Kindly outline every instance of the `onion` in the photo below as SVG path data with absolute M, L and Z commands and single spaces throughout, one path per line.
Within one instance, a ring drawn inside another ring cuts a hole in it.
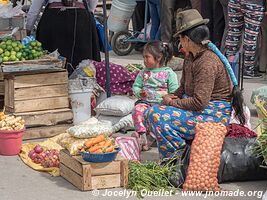
M 39 145 L 36 145 L 34 149 L 35 152 L 38 153 L 38 154 L 43 152 L 43 148 Z
M 28 158 L 29 156 L 32 160 L 32 156 L 35 152 L 36 151 L 32 150 L 28 153 Z

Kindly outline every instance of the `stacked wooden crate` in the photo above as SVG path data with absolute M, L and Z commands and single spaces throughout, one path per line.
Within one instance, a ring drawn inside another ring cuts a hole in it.
M 71 125 L 73 116 L 72 112 L 69 108 L 68 87 L 68 76 L 67 71 L 62 69 L 63 70 L 19 73 L 10 73 L 4 75 L 4 99 L 5 111 L 14 115 L 23 117 L 25 119 L 26 127 L 26 131 L 23 138 L 26 139 L 32 139 L 36 138 L 49 137 L 65 132 Z

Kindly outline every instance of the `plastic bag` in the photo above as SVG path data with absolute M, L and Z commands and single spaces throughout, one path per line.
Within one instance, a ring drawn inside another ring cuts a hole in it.
M 183 186 L 183 191 L 218 191 L 220 190 L 217 177 L 218 172 L 220 163 L 220 156 L 224 138 L 227 132 L 226 128 L 223 124 L 219 123 L 206 122 L 202 124 L 197 124 L 195 130 L 195 138 L 193 141 L 191 148 L 190 160 L 189 164 L 188 171 L 185 182 Z
M 81 61 L 77 67 L 76 68 L 74 72 L 70 75 L 69 79 L 75 79 L 81 77 L 88 77 L 95 78 L 96 76 L 96 69 L 94 65 L 91 60 L 88 59 L 86 60 Z
M 67 130 L 67 134 L 68 133 L 72 136 L 77 138 L 81 138 L 85 139 L 88 138 L 95 137 L 100 134 L 109 135 L 113 132 L 112 124 L 106 123 L 99 122 L 99 123 L 91 125 L 79 125 L 71 127 Z
M 121 150 L 119 152 L 120 155 L 125 158 L 129 160 L 140 160 L 140 156 L 141 150 L 136 138 L 134 137 L 127 137 L 121 136 L 123 137 L 117 137 L 115 140 L 117 145 L 118 144 L 120 146 Z
M 85 141 L 85 139 L 81 139 L 75 138 L 68 134 L 63 138 L 58 139 L 58 141 L 57 141 L 59 145 L 60 145 L 64 148 L 68 150 L 71 155 L 79 155 L 80 150 L 83 146 Z
M 219 183 L 231 181 L 241 181 L 262 180 L 267 179 L 267 170 L 261 167 L 263 160 L 263 158 L 257 158 L 253 151 L 257 144 L 257 138 L 225 138 L 225 139 L 221 155 L 221 163 L 218 174 L 218 179 Z
M 12 17 L 21 15 L 25 14 L 22 10 L 22 6 L 18 1 L 17 6 L 16 5 L 14 8 L 12 3 L 4 4 L 0 4 L 0 18 L 12 18 Z
M 188 168 L 190 156 L 190 146 L 188 145 L 186 145 L 184 149 L 182 151 L 181 156 L 180 156 L 176 159 L 174 163 L 175 163 L 176 167 L 175 173 L 174 173 L 170 176 L 169 180 L 172 185 L 176 187 L 181 187 L 184 183 L 185 181 Z

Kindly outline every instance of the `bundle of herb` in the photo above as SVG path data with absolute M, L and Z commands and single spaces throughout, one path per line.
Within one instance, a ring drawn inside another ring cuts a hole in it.
M 148 162 L 143 164 L 138 162 L 130 161 L 129 164 L 129 177 L 128 188 L 133 190 L 136 191 L 137 195 L 138 198 L 142 198 L 142 192 L 147 191 L 145 192 L 154 191 L 163 191 L 161 190 L 175 192 L 176 188 L 169 182 L 169 178 L 174 171 L 176 166 L 170 163 L 168 163 L 163 166 L 160 165 L 154 162 Z

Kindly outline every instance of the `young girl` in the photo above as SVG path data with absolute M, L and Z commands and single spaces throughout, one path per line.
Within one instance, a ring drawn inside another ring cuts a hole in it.
M 169 62 L 172 57 L 172 49 L 170 45 L 159 41 L 153 41 L 146 44 L 143 51 L 144 63 L 146 68 L 139 73 L 133 85 L 133 91 L 135 96 L 139 98 L 135 105 L 134 110 L 132 115 L 136 131 L 133 135 L 138 138 L 143 150 L 148 150 L 149 146 L 146 135 L 147 134 L 147 130 L 143 123 L 143 114 L 146 109 L 156 104 L 160 104 L 164 95 L 172 93 L 178 88 L 178 83 L 177 76 L 174 71 L 170 68 L 165 65 Z

